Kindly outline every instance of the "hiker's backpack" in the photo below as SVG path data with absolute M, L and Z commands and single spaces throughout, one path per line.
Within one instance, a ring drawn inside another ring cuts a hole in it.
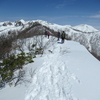
M 48 32 L 48 35 L 50 35 L 50 32 Z
M 61 35 L 61 38 L 65 38 L 65 34 L 64 31 Z

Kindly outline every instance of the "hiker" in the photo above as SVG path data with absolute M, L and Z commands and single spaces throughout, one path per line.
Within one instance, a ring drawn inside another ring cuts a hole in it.
M 50 33 L 48 30 L 47 35 L 48 35 L 48 39 L 49 39 Z
M 65 32 L 63 31 L 61 35 L 61 39 L 62 39 L 61 43 L 64 43 L 65 36 Z
M 58 30 L 57 38 L 58 36 L 58 42 L 60 37 L 60 32 Z
M 45 31 L 45 37 L 47 37 L 47 31 Z

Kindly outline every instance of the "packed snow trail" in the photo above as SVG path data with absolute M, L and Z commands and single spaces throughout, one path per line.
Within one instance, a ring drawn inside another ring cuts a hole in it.
M 60 44 L 56 43 L 57 44 L 53 47 L 56 49 L 52 49 L 53 46 L 52 45 L 49 49 L 48 47 L 48 54 L 46 53 L 43 57 L 44 60 L 42 65 L 41 65 L 40 69 L 37 70 L 32 80 L 32 84 L 29 87 L 26 93 L 26 97 L 25 100 L 99 100 L 100 98 L 100 88 L 99 83 L 100 85 L 100 81 L 98 77 L 99 75 L 100 77 L 100 71 L 97 69 L 100 69 L 100 62 L 95 59 L 83 46 L 76 42 L 70 41 L 65 41 L 65 43 L 64 44 Z M 94 65 L 90 63 L 92 60 L 96 62 L 95 65 Z M 53 52 L 49 52 L 50 49 Z M 96 69 L 95 67 L 96 65 Z M 92 75 L 93 74 L 95 75 Z
M 54 54 L 49 54 L 44 58 L 44 62 L 42 66 L 36 75 L 34 76 L 32 86 L 31 84 L 30 88 L 28 92 L 29 94 L 26 98 L 26 100 L 67 100 L 65 99 L 69 100 L 73 100 L 71 93 L 70 75 L 70 73 L 68 69 L 67 70 L 66 62 L 68 61 L 64 62 L 63 60 L 60 53 L 58 52 L 65 53 L 63 52 L 65 51 L 61 52 L 59 47 L 59 51 L 55 51 L 57 52 Z

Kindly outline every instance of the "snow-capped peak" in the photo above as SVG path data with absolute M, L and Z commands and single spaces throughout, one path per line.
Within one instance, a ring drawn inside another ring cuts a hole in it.
M 75 30 L 83 32 L 93 32 L 100 31 L 96 29 L 89 25 L 85 24 L 80 24 L 82 25 L 74 26 L 73 29 Z
M 23 24 L 26 24 L 26 21 L 25 21 L 23 19 L 15 21 L 15 23 L 19 22 Z

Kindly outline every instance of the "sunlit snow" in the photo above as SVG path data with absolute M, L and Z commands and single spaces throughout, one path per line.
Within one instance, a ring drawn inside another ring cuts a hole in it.
M 13 87 L 6 86 L 4 89 L 0 90 L 0 100 L 100 100 L 100 62 L 89 53 L 84 46 L 81 45 L 77 42 L 72 41 L 68 41 L 66 40 L 64 44 L 61 44 L 60 41 L 57 41 L 56 37 L 54 41 L 51 41 L 50 40 L 54 37 L 51 36 L 50 39 L 48 39 L 44 37 L 44 42 L 50 41 L 50 43 L 48 48 L 45 50 L 44 55 L 40 56 L 36 56 L 38 57 L 33 60 L 36 62 L 26 65 L 25 64 L 24 70 L 26 70 L 26 75 L 25 80 L 29 80 L 31 82 L 24 84 L 24 83 L 16 87 L 11 86 Z M 32 73 L 33 72 L 34 72 L 33 76 L 30 76 L 30 69 Z

